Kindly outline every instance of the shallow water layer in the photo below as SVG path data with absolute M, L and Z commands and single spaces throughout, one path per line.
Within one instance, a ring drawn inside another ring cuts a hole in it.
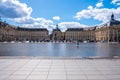
M 107 57 L 120 56 L 120 44 L 114 43 L 81 43 L 78 45 L 75 43 L 0 43 L 0 56 L 33 56 L 37 57 L 35 56 L 53 57 L 82 57 L 80 58 L 89 57 Z

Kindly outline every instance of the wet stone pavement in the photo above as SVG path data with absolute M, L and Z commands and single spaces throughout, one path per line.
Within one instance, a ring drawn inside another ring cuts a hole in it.
M 4 59 L 0 59 L 0 80 L 120 80 L 120 59 L 95 59 L 91 60 L 87 59 L 28 59 L 24 58 L 20 59 L 6 59 L 2 58 Z

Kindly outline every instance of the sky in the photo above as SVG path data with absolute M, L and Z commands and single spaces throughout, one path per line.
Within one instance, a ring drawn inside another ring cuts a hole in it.
M 17 26 L 23 27 L 40 28 L 46 28 L 50 31 L 52 31 L 52 29 L 55 29 L 57 24 L 58 24 L 58 27 L 62 30 L 60 31 L 64 31 L 68 28 L 85 27 L 92 27 L 98 25 L 103 24 L 109 21 L 110 20 L 110 16 L 113 14 L 115 15 L 115 19 L 120 20 L 120 0 L 0 0 L 0 16 L 3 18 L 1 19 L 7 21 L 7 23 Z

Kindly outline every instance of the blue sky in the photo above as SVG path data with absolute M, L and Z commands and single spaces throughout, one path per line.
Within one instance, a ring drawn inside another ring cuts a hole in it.
M 97 23 L 98 25 L 99 21 L 95 21 L 93 22 L 95 23 L 91 23 L 92 20 L 91 19 L 89 23 L 87 20 L 88 19 L 82 19 L 85 21 L 79 20 L 81 21 L 76 20 L 74 17 L 76 13 L 77 12 L 87 8 L 90 4 L 91 5 L 95 6 L 95 4 L 99 1 L 95 0 L 35 0 L 37 1 L 29 0 L 30 1 L 26 0 L 27 1 L 23 0 L 20 2 L 24 2 L 28 4 L 28 6 L 32 6 L 33 10 L 32 16 L 37 17 L 43 17 L 47 19 L 52 19 L 53 16 L 59 16 L 61 18 L 60 21 L 55 21 L 56 23 L 59 22 L 64 22 L 68 21 L 67 22 L 71 21 L 75 21 L 83 23 L 89 25 L 89 24 L 91 25 L 95 25 Z
M 66 30 L 67 28 L 74 27 L 84 27 L 93 26 L 105 23 L 109 21 L 110 19 L 111 14 L 114 13 L 115 15 L 115 19 L 120 19 L 120 0 L 1 0 L 0 3 L 0 16 L 9 23 L 11 24 L 18 25 L 24 27 L 38 27 L 47 28 L 51 31 L 54 27 L 55 29 L 55 25 L 58 24 L 60 29 L 62 30 Z
M 93 18 L 88 19 L 76 20 L 74 17 L 76 13 L 77 12 L 87 8 L 90 4 L 91 5 L 95 7 L 95 5 L 101 0 L 34 0 L 36 1 L 31 0 L 27 1 L 29 0 L 21 0 L 21 2 L 24 2 L 28 4 L 28 6 L 32 6 L 33 10 L 32 16 L 37 17 L 43 17 L 47 19 L 52 19 L 53 16 L 58 16 L 62 19 L 61 20 L 56 22 L 71 21 L 76 21 L 90 26 L 95 25 L 101 23 L 101 21 L 95 20 L 91 19 Z M 104 2 L 104 7 L 102 8 L 117 8 L 118 6 L 111 4 L 111 0 L 104 0 L 106 1 L 102 1 Z

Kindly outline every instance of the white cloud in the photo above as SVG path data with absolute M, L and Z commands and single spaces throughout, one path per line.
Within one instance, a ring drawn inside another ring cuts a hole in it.
M 96 3 L 96 8 L 99 8 L 105 6 L 103 4 L 103 0 L 99 0 L 97 4 Z
M 26 27 L 30 27 L 29 28 L 31 27 L 42 28 L 47 28 L 51 34 L 52 30 L 56 28 L 56 25 L 54 25 L 53 21 L 44 19 L 45 18 L 37 18 L 39 19 L 34 19 L 35 22 L 31 24 L 25 24 L 22 26 Z M 87 25 L 81 24 L 78 22 L 60 22 L 62 23 L 58 23 L 59 29 L 60 27 L 60 30 L 64 32 L 67 28 L 76 28 L 89 27 Z
M 30 27 L 28 28 L 32 27 L 41 28 L 46 28 L 50 31 L 56 27 L 53 22 L 52 20 L 48 20 L 44 18 L 35 18 L 31 17 L 32 9 L 32 8 L 27 6 L 27 4 L 23 3 L 22 3 L 18 0 L 0 0 L 0 16 L 4 17 L 13 21 L 17 23 L 22 25 L 24 27 Z M 58 16 L 54 16 L 53 19 L 56 20 L 60 20 L 60 17 Z
M 54 27 L 55 28 L 54 24 L 53 26 L 53 21 L 52 20 L 48 20 L 44 18 L 35 18 L 31 17 L 32 9 L 32 8 L 27 6 L 27 4 L 23 3 L 22 3 L 18 0 L 0 0 L 0 16 L 5 17 L 8 19 L 9 19 L 19 24 L 23 25 L 23 27 L 33 27 L 42 28 L 46 28 L 51 31 Z M 55 18 L 57 21 L 59 19 L 60 21 L 60 19 L 57 15 Z
M 27 6 L 28 5 L 24 3 L 20 3 L 20 1 L 18 0 L 0 0 L 0 16 L 8 18 L 15 18 L 26 17 L 30 16 L 31 12 L 32 12 L 32 8 Z
M 104 3 L 100 2 L 96 4 L 96 8 L 97 6 L 98 8 L 103 6 L 103 4 Z
M 111 3 L 116 5 L 120 5 L 120 0 L 112 0 L 112 2 Z
M 2 2 L 6 2 L 8 0 L 2 0 Z
M 35 20 L 33 19 L 35 18 L 29 17 L 23 17 L 21 18 L 16 18 L 11 20 L 14 20 L 16 23 L 21 24 L 33 24 Z
M 88 27 L 88 26 L 81 24 L 78 22 L 62 22 L 58 24 L 60 29 L 63 31 L 64 31 L 68 28 L 79 28 Z
M 83 18 L 90 19 L 88 18 L 93 18 L 95 20 L 102 21 L 104 23 L 110 20 L 111 17 L 110 17 L 112 13 L 115 14 L 115 19 L 119 18 L 120 16 L 120 7 L 116 8 L 110 8 L 112 9 L 106 8 L 100 8 L 105 5 L 103 5 L 103 0 L 99 0 L 95 7 L 91 6 L 90 7 L 89 5 L 87 9 L 83 9 L 82 11 L 77 12 L 75 17 L 78 21 L 79 20 Z M 120 1 L 120 0 L 113 0 L 114 2 L 115 3 L 119 1 Z
M 83 10 L 79 12 L 77 12 L 75 18 L 79 20 L 83 17 L 84 18 L 90 18 L 91 16 L 92 10 L 93 10 L 92 6 L 89 6 L 87 10 Z
M 27 4 L 19 2 L 21 1 L 19 0 L 0 0 L 0 16 L 8 18 L 20 24 L 23 24 L 24 27 L 32 27 L 43 28 L 47 28 L 50 32 L 57 26 L 55 26 L 53 21 L 51 20 L 50 20 L 43 18 L 35 18 L 31 17 L 32 9 L 32 8 L 27 6 Z M 79 19 L 84 18 L 89 18 L 93 17 L 96 21 L 97 20 L 105 22 L 111 19 L 110 18 L 110 17 L 113 12 L 115 15 L 115 17 L 120 17 L 120 7 L 116 8 L 108 9 L 110 8 L 99 8 L 103 6 L 103 0 L 100 0 L 96 5 L 96 7 L 90 6 L 88 6 L 88 8 L 79 12 L 77 12 L 75 18 L 79 20 Z M 62 23 L 58 23 L 59 27 L 62 31 L 64 31 L 68 28 L 88 27 L 88 26 L 81 24 L 77 22 L 60 22 Z M 59 16 L 55 16 L 54 15 L 53 20 L 58 20 L 59 22 L 60 18 Z M 114 5 L 115 4 L 119 2 L 120 0 L 113 0 Z
M 88 6 L 88 9 L 92 10 L 93 8 L 93 6 Z
M 54 15 L 53 20 L 58 20 L 59 22 L 60 18 L 59 16 L 55 16 Z
M 41 28 L 46 28 L 50 31 L 52 31 L 53 28 L 55 28 L 55 26 L 52 20 L 48 20 L 44 18 L 28 18 L 27 22 L 26 19 L 23 19 L 23 22 L 22 19 L 14 20 L 20 22 L 21 23 L 22 21 L 23 27 L 30 27 L 28 28 L 32 27 Z
M 116 8 L 108 9 L 110 8 L 95 8 L 97 7 L 93 8 L 92 6 L 90 7 L 89 5 L 88 9 L 80 11 L 81 12 L 77 12 L 75 18 L 79 20 L 82 18 L 89 18 L 93 17 L 93 19 L 105 22 L 109 21 L 110 19 L 111 14 L 114 13 L 115 14 L 115 18 L 119 18 L 120 16 L 120 7 Z

